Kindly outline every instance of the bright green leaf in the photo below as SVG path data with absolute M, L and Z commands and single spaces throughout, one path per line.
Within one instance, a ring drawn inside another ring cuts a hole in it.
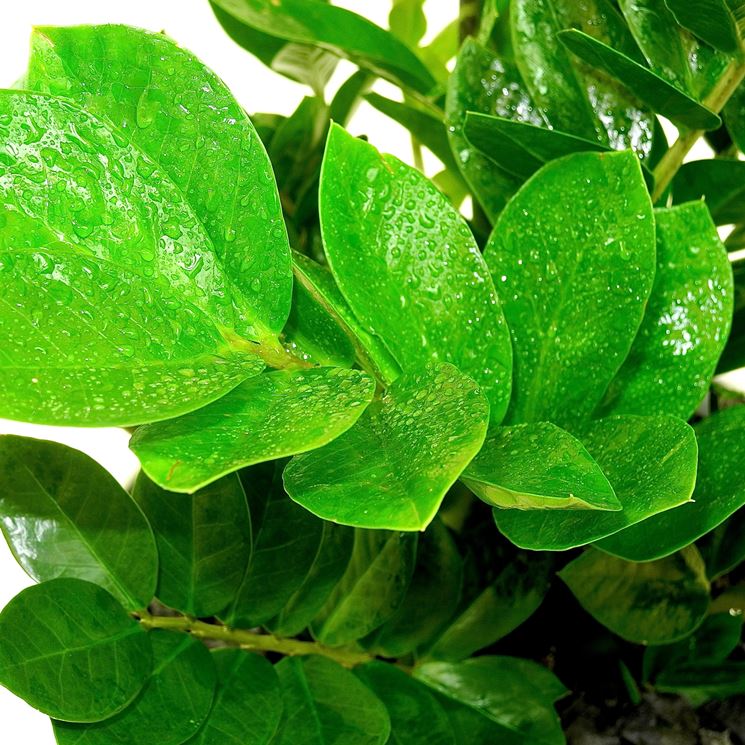
M 424 0 L 394 0 L 389 16 L 389 25 L 391 32 L 409 46 L 415 47 L 426 33 L 427 25 L 427 19 L 423 9 Z

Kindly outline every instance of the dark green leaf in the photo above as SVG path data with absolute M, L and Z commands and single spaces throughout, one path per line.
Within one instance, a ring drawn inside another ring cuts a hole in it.
M 323 448 L 294 458 L 284 471 L 285 488 L 293 499 L 319 517 L 348 525 L 396 530 L 423 530 L 433 519 L 446 493 L 482 445 L 489 420 L 488 404 L 484 395 L 475 383 L 451 365 L 430 364 L 402 375 L 366 411 L 354 427 Z
M 268 745 L 274 741 L 283 711 L 283 704 L 278 677 L 273 666 L 262 656 L 235 649 L 219 649 L 212 653 L 217 670 L 218 685 L 213 706 L 205 724 L 196 736 L 189 741 L 189 745 Z
M 672 13 L 679 24 L 715 48 L 731 55 L 740 51 L 741 43 L 736 17 L 731 6 L 733 0 L 699 0 L 695 5 L 686 0 L 665 0 L 665 4 Z
M 329 659 L 320 657 L 288 658 L 279 661 L 276 668 L 280 680 L 285 713 L 277 737 L 271 742 L 281 745 L 381 745 L 387 742 L 391 729 L 390 719 L 382 702 L 351 673 Z
M 153 533 L 147 520 L 130 497 L 108 472 L 85 454 L 62 444 L 10 435 L 0 436 L 0 526 L 17 561 L 34 580 L 44 581 L 60 577 L 74 577 L 98 584 L 113 594 L 131 611 L 146 607 L 154 597 L 158 566 L 158 557 Z
M 657 246 L 657 268 L 652 291 L 639 332 L 623 365 L 610 385 L 598 412 L 602 416 L 613 414 L 671 414 L 688 420 L 706 394 L 729 332 L 732 314 L 732 270 L 727 254 L 704 202 L 696 202 L 655 211 Z
M 745 504 L 745 407 L 735 407 L 723 411 L 706 419 L 695 426 L 699 450 L 698 475 L 692 501 L 674 510 L 656 515 L 602 541 L 597 545 L 604 551 L 634 561 L 644 561 L 665 556 L 691 543 L 717 526 Z
M 435 86 L 435 80 L 421 61 L 409 48 L 394 36 L 361 16 L 344 9 L 313 0 L 283 0 L 277 3 L 270 0 L 214 0 L 213 5 L 221 9 L 238 21 L 258 31 L 289 41 L 318 47 L 350 61 L 396 83 L 411 87 L 426 95 Z
M 393 745 L 456 745 L 454 734 L 449 721 L 443 709 L 427 689 L 404 672 L 391 665 L 380 662 L 372 662 L 355 669 L 355 675 L 386 705 L 391 721 L 391 738 L 388 742 Z
M 660 674 L 655 682 L 655 686 L 659 691 L 684 695 L 698 704 L 709 698 L 719 698 L 724 699 L 745 693 L 745 662 L 737 661 L 709 663 L 702 662 L 671 669 Z
M 673 197 L 675 204 L 704 198 L 714 221 L 718 225 L 745 223 L 745 162 L 726 159 L 707 159 L 685 163 L 678 172 L 673 182 Z
M 507 419 L 512 423 L 550 421 L 562 426 L 586 417 L 593 411 L 628 352 L 639 327 L 654 278 L 655 260 L 655 237 L 652 207 L 637 158 L 630 152 L 601 154 L 578 153 L 547 164 L 521 188 L 501 215 L 483 255 L 497 283 L 512 338 L 514 353 L 513 396 Z
M 488 270 L 465 220 L 425 176 L 392 156 L 382 156 L 375 148 L 334 125 L 329 135 L 321 178 L 319 205 L 324 248 L 333 274 L 353 311 L 368 330 L 380 336 L 404 370 L 430 361 L 451 362 L 483 386 L 492 406 L 492 421 L 500 422 L 509 399 L 512 356 L 509 335 Z
M 702 559 L 694 547 L 688 547 L 682 551 L 657 561 L 641 563 L 628 562 L 591 548 L 561 570 L 558 575 L 568 586 L 584 609 L 598 621 L 616 634 L 629 641 L 642 644 L 662 644 L 675 641 L 691 633 L 703 620 L 709 605 L 709 586 Z
M 563 745 L 565 741 L 558 716 L 551 705 L 567 691 L 554 675 L 546 669 L 531 661 L 510 657 L 485 656 L 459 663 L 433 662 L 419 666 L 414 673 L 417 678 L 449 698 L 472 708 L 475 712 L 499 725 L 501 738 L 490 742 L 527 743 L 534 745 Z
M 621 506 L 610 484 L 598 465 L 579 441 L 567 432 L 547 422 L 492 428 L 478 455 L 471 462 L 463 474 L 463 480 L 474 493 L 490 505 L 503 508 L 532 509 L 581 509 L 620 510 Z
M 745 152 L 745 85 L 741 84 L 730 98 L 723 110 L 723 115 L 728 131 L 737 147 L 741 152 Z
M 564 550 L 599 540 L 652 516 L 687 502 L 692 494 L 696 478 L 697 446 L 693 430 L 681 420 L 668 416 L 645 417 L 631 416 L 618 416 L 590 423 L 577 436 L 608 478 L 623 509 L 619 512 L 603 512 L 595 510 L 562 510 L 524 511 L 495 509 L 494 516 L 498 527 L 503 534 L 518 546 L 535 550 Z
M 412 534 L 357 529 L 355 533 L 354 549 L 346 572 L 314 621 L 312 627 L 314 637 L 328 646 L 339 646 L 361 639 L 393 617 L 403 601 L 411 581 L 416 556 L 417 536 Z
M 0 616 L 0 683 L 34 707 L 56 719 L 78 722 L 95 722 L 111 717 L 126 707 L 142 689 L 152 669 L 152 652 L 149 638 L 141 626 L 128 615 L 117 601 L 103 588 L 79 579 L 59 578 L 25 589 L 5 606 Z
M 745 510 L 739 509 L 730 517 L 699 540 L 697 545 L 706 565 L 708 577 L 712 580 L 716 579 L 729 572 L 745 560 Z
M 731 332 L 718 366 L 716 372 L 721 373 L 745 366 L 745 259 L 733 263 L 734 291 L 734 311 Z
M 218 401 L 189 415 L 138 429 L 129 444 L 140 460 L 146 473 L 159 485 L 173 491 L 192 492 L 239 468 L 320 447 L 337 437 L 352 425 L 364 411 L 374 392 L 373 380 L 363 373 L 336 368 L 319 368 L 307 370 L 285 370 L 266 373 L 249 380 Z
M 237 475 L 229 475 L 192 495 L 186 495 L 163 490 L 141 472 L 134 487 L 133 497 L 143 510 L 154 530 L 160 558 L 157 595 L 165 605 L 195 617 L 208 617 L 222 611 L 232 600 L 239 586 L 251 548 L 251 523 L 244 491 Z
M 140 694 L 130 706 L 118 715 L 99 723 L 86 725 L 54 721 L 54 733 L 58 745 L 126 745 L 151 742 L 161 745 L 180 745 L 193 735 L 208 716 L 215 692 L 216 678 L 214 665 L 207 649 L 201 641 L 186 636 L 163 632 L 156 632 L 150 635 L 153 651 L 153 669 Z

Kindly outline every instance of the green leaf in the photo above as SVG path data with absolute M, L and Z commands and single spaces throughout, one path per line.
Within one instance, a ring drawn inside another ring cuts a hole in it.
M 253 531 L 253 549 L 250 556 L 244 556 L 244 570 L 240 585 L 223 617 L 230 626 L 249 628 L 261 624 L 275 616 L 301 587 L 306 577 L 312 570 L 323 536 L 323 523 L 293 502 L 282 489 L 280 474 L 281 462 L 243 472 L 243 482 L 246 490 Z
M 451 362 L 483 386 L 492 406 L 492 419 L 499 423 L 508 404 L 512 358 L 509 335 L 489 273 L 465 220 L 430 181 L 420 173 L 392 156 L 382 155 L 373 147 L 335 125 L 330 132 L 322 169 L 319 202 L 323 242 L 328 262 L 341 290 L 355 314 L 368 330 L 380 337 L 404 370 L 430 361 Z
M 32 89 L 72 99 L 83 108 L 115 124 L 119 138 L 141 149 L 177 187 L 210 238 L 208 245 L 225 272 L 242 321 L 239 332 L 259 339 L 280 331 L 289 313 L 292 281 L 289 250 L 280 204 L 269 160 L 253 125 L 224 84 L 198 60 L 165 36 L 123 26 L 38 27 L 33 34 L 28 84 Z M 165 235 L 187 230 L 176 215 L 172 215 Z M 193 261 L 198 261 L 204 247 L 198 246 Z M 180 256 L 186 267 L 189 260 Z
M 498 166 L 472 146 L 464 134 L 467 112 L 472 111 L 540 125 L 545 123 L 524 86 L 515 65 L 469 38 L 464 41 L 448 83 L 445 106 L 445 117 L 450 144 L 461 172 L 490 221 L 494 222 L 511 196 L 519 188 L 520 180 Z M 494 95 L 494 91 L 506 91 L 507 95 Z
M 149 636 L 153 650 L 153 669 L 140 694 L 128 708 L 114 717 L 95 724 L 81 724 L 53 721 L 54 733 L 58 745 L 127 745 L 134 742 L 156 742 L 160 745 L 180 745 L 194 734 L 209 714 L 216 686 L 215 668 L 208 650 L 201 641 L 182 635 L 165 632 L 155 632 Z
M 586 424 L 578 437 L 605 474 L 623 508 L 620 512 L 603 512 L 595 510 L 529 511 L 495 509 L 494 516 L 499 530 L 517 546 L 534 550 L 564 550 L 597 541 L 659 513 L 686 503 L 692 494 L 696 478 L 697 446 L 693 430 L 681 420 L 668 416 L 643 417 L 635 416 L 617 416 Z
M 623 365 L 610 385 L 598 412 L 601 417 L 611 414 L 670 414 L 688 420 L 706 394 L 730 330 L 733 290 L 731 264 L 704 202 L 694 202 L 655 211 L 657 243 L 657 270 L 652 291 L 639 332 Z
M 130 610 L 145 608 L 154 597 L 158 568 L 158 556 L 152 530 L 142 512 L 111 475 L 84 453 L 58 443 L 4 434 L 0 439 L 0 526 L 17 561 L 34 580 L 45 581 L 60 577 L 73 577 L 101 585 Z
M 318 550 L 301 586 L 293 594 L 276 617 L 263 624 L 276 635 L 287 637 L 295 636 L 305 629 L 319 612 L 344 574 L 350 561 L 354 543 L 354 532 L 351 528 L 324 521 Z
M 391 721 L 391 738 L 389 742 L 398 745 L 456 745 L 454 734 L 447 716 L 432 694 L 426 688 L 404 672 L 389 664 L 373 661 L 355 669 L 354 674 L 386 705 Z
M 731 332 L 718 366 L 716 372 L 721 373 L 745 366 L 745 261 L 741 260 L 733 263 L 734 291 L 734 311 Z
M 728 573 L 745 560 L 745 510 L 739 509 L 730 517 L 714 529 L 705 535 L 697 542 L 697 546 L 704 560 L 707 571 L 707 575 L 712 581 Z
M 734 3 L 730 0 L 701 0 L 694 5 L 686 0 L 665 0 L 665 4 L 672 13 L 679 24 L 715 48 L 729 54 L 735 54 L 739 52 L 741 47 L 741 41 L 734 9 L 730 5 L 742 5 L 742 3 Z
M 723 108 L 723 117 L 728 131 L 733 141 L 741 152 L 745 152 L 745 85 L 740 84 Z
M 80 579 L 58 578 L 25 589 L 7 604 L 0 615 L 0 683 L 35 708 L 56 719 L 79 722 L 96 722 L 115 715 L 132 701 L 146 682 L 152 667 L 152 653 L 150 641 L 142 627 L 127 614 L 118 602 L 103 588 Z
M 700 704 L 711 698 L 726 699 L 745 693 L 745 663 L 738 661 L 710 663 L 703 662 L 677 668 L 662 673 L 655 682 L 656 689 L 662 692 L 673 693 L 687 697 L 695 703 Z
M 581 152 L 544 165 L 518 192 L 501 215 L 483 254 L 497 282 L 514 349 L 513 395 L 507 418 L 509 423 L 548 421 L 563 426 L 590 416 L 627 354 L 640 324 L 652 285 L 655 267 L 655 234 L 652 208 L 637 158 L 630 152 L 601 154 Z
M 235 649 L 223 649 L 211 652 L 217 670 L 218 684 L 213 705 L 206 722 L 197 735 L 189 741 L 189 745 L 267 745 L 274 740 L 283 713 L 283 704 L 279 680 L 274 667 L 262 656 Z
M 392 33 L 407 45 L 414 47 L 420 42 L 427 30 L 427 19 L 423 9 L 424 0 L 394 0 L 389 16 L 389 26 Z
M 292 499 L 320 517 L 347 525 L 395 530 L 423 530 L 433 519 L 446 493 L 482 445 L 488 424 L 489 413 L 487 399 L 473 381 L 448 364 L 429 364 L 400 376 L 366 411 L 354 427 L 323 448 L 294 458 L 284 471 L 285 486 Z
M 583 509 L 618 510 L 622 508 L 610 484 L 598 465 L 579 441 L 567 432 L 547 422 L 492 428 L 478 454 L 471 462 L 462 476 L 464 483 L 478 496 L 488 504 L 501 508 L 532 509 Z
M 650 70 L 622 53 L 578 30 L 565 30 L 558 33 L 559 39 L 567 48 L 589 64 L 620 82 L 643 103 L 676 124 L 692 129 L 714 130 L 720 126 L 721 120 L 718 116 L 689 95 Z
M 331 646 L 340 646 L 360 639 L 376 629 L 393 617 L 405 598 L 414 569 L 418 536 L 404 533 L 357 529 L 355 533 L 354 549 L 347 569 L 312 625 L 313 636 L 322 643 Z
M 436 633 L 452 616 L 459 601 L 463 579 L 463 562 L 449 530 L 437 519 L 419 538 L 415 568 L 404 599 L 393 616 L 361 643 L 376 656 L 399 658 L 411 652 L 432 638 Z M 421 613 L 423 607 L 428 609 L 426 614 Z
M 272 742 L 278 745 L 296 745 L 300 743 L 312 745 L 382 745 L 387 742 L 391 729 L 390 719 L 383 703 L 351 673 L 327 658 L 313 656 L 302 659 L 286 657 L 275 666 L 280 680 L 285 713 L 277 737 Z
M 282 0 L 281 4 L 269 0 L 214 0 L 213 5 L 224 11 L 237 21 L 263 33 L 289 41 L 318 47 L 350 61 L 395 83 L 410 87 L 426 95 L 435 86 L 435 80 L 420 59 L 404 44 L 393 35 L 360 16 L 345 9 L 313 0 Z
M 666 556 L 691 543 L 717 526 L 745 504 L 745 407 L 733 407 L 707 418 L 695 427 L 699 450 L 698 475 L 692 501 L 674 510 L 656 515 L 599 543 L 597 547 L 614 555 L 634 561 L 644 561 Z
M 716 225 L 736 224 L 745 222 L 745 163 L 738 160 L 718 159 L 692 161 L 684 164 L 677 173 L 672 185 L 674 203 L 678 204 L 703 198 Z
M 157 596 L 165 605 L 197 618 L 215 615 L 228 606 L 239 587 L 251 548 L 251 523 L 245 494 L 237 475 L 229 475 L 190 496 L 162 490 L 141 471 L 134 487 L 133 496 L 152 525 L 158 547 L 159 565 Z
M 559 574 L 585 610 L 599 622 L 627 641 L 642 644 L 661 644 L 673 642 L 688 635 L 702 622 L 709 605 L 709 586 L 702 559 L 694 547 L 688 547 L 682 551 L 657 561 L 641 563 L 628 562 L 591 548 L 561 570 Z
M 0 200 L 0 273 L 5 300 L 0 311 L 0 333 L 5 341 L 0 382 L 0 415 L 40 423 L 88 425 L 138 424 L 184 413 L 214 400 L 264 367 L 254 350 L 236 348 L 227 340 L 234 318 L 229 288 L 207 234 L 178 189 L 148 157 L 95 117 L 56 98 L 4 90 L 0 95 L 0 131 L 4 145 L 0 159 L 0 174 L 7 185 Z
M 454 701 L 466 705 L 482 716 L 499 725 L 500 737 L 491 742 L 520 743 L 524 742 L 533 745 L 563 745 L 565 741 L 558 716 L 552 706 L 553 702 L 568 692 L 552 673 L 532 661 L 510 657 L 484 656 L 459 663 L 437 662 L 427 663 L 416 668 L 414 673 L 415 677 Z
M 334 368 L 318 368 L 307 370 L 285 370 L 266 373 L 249 380 L 218 401 L 186 416 L 137 429 L 129 444 L 142 463 L 143 469 L 157 484 L 172 491 L 191 493 L 227 474 L 249 465 L 320 447 L 337 437 L 356 421 L 373 395 L 374 385 L 371 378 L 357 371 Z

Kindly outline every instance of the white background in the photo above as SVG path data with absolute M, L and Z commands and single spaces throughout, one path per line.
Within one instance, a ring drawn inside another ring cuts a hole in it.
M 156 31 L 163 30 L 183 46 L 191 50 L 221 76 L 247 110 L 290 114 L 309 90 L 271 72 L 228 38 L 214 18 L 206 0 L 55 0 L 26 0 L 18 3 L 3 3 L 5 9 L 0 11 L 0 88 L 12 85 L 24 72 L 28 54 L 28 41 L 32 25 L 63 25 L 109 23 L 124 23 Z M 41 427 L 0 420 L 0 433 L 16 433 L 65 442 L 90 454 L 125 484 L 136 473 L 137 461 L 127 448 L 128 434 L 118 429 L 78 429 Z M 54 741 L 48 719 L 0 687 L 0 741 L 5 745 L 52 745 Z M 407 133 L 363 103 L 350 125 L 353 134 L 366 133 L 378 148 L 410 161 Z M 31 582 L 14 561 L 4 542 L 0 539 L 0 608 Z M 425 7 L 430 23 L 430 30 L 424 42 L 457 15 L 458 0 L 428 0 Z M 335 0 L 335 4 L 360 12 L 385 27 L 390 4 L 389 0 Z M 355 69 L 342 61 L 330 85 L 332 91 Z M 398 97 L 394 87 L 381 83 L 375 89 L 391 97 Z M 707 148 L 699 144 L 693 158 L 707 157 Z

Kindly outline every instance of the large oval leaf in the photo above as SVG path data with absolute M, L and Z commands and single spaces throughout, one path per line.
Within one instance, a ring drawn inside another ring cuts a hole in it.
M 433 184 L 420 173 L 392 156 L 382 156 L 374 147 L 335 126 L 330 132 L 322 169 L 319 202 L 323 245 L 333 273 L 352 309 L 369 331 L 379 335 L 404 370 L 430 361 L 451 362 L 483 386 L 492 406 L 492 420 L 500 422 L 509 400 L 512 354 L 509 335 L 488 270 L 465 221 Z
M 374 393 L 374 383 L 370 377 L 357 371 L 332 368 L 319 368 L 307 370 L 282 370 L 256 376 L 213 404 L 179 418 L 139 428 L 132 438 L 130 446 L 142 463 L 143 469 L 156 483 L 169 490 L 190 493 L 239 468 L 320 447 L 337 437 L 355 423 Z
M 106 590 L 83 580 L 60 577 L 25 589 L 6 606 L 0 615 L 0 683 L 34 707 L 56 719 L 78 722 L 95 722 L 111 717 L 126 707 L 141 690 L 152 668 L 152 651 L 147 634 Z
M 640 324 L 655 272 L 655 235 L 652 208 L 637 158 L 630 152 L 601 154 L 579 153 L 554 161 L 540 170 L 518 192 L 501 215 L 483 255 L 499 285 L 504 311 L 512 336 L 514 355 L 513 394 L 507 421 L 514 423 L 548 420 L 561 425 L 587 417 L 594 409 L 628 352 Z
M 28 574 L 39 582 L 61 577 L 74 577 L 98 584 L 113 594 L 130 610 L 146 608 L 154 596 L 158 569 L 158 555 L 151 527 L 139 507 L 110 474 L 84 453 L 58 443 L 10 435 L 0 436 L 0 526 L 17 560 Z
M 320 517 L 353 526 L 397 530 L 423 530 L 433 519 L 447 491 L 481 447 L 488 423 L 488 403 L 477 385 L 451 365 L 430 364 L 398 378 L 381 397 L 372 403 L 354 427 L 323 448 L 294 458 L 284 471 L 285 488 L 293 499 Z

